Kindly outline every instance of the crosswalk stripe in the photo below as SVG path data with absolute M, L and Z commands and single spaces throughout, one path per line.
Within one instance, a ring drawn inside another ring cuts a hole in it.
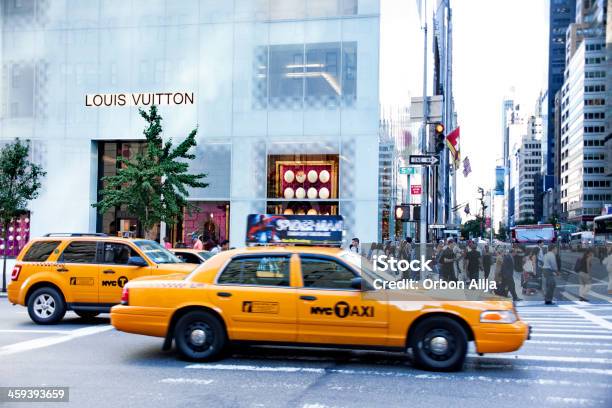
M 612 376 L 612 369 L 600 369 L 596 368 L 576 367 L 565 367 L 545 366 L 523 365 L 504 365 L 510 367 L 514 370 L 518 370 L 529 371 L 533 370 L 537 371 L 556 372 L 566 373 L 589 374 Z
M 579 308 L 565 305 L 559 307 L 561 307 L 583 317 L 588 320 L 599 325 L 605 329 L 612 330 L 612 323 L 598 316 L 586 311 Z
M 0 347 L 0 356 L 13 354 L 36 349 L 42 348 L 61 343 L 77 338 L 99 333 L 113 329 L 113 326 L 109 325 L 103 325 L 97 326 L 86 327 L 69 331 L 66 335 L 53 335 L 20 342 Z
M 478 357 L 484 359 L 519 360 L 534 361 L 532 360 L 541 361 L 548 361 L 572 363 L 610 364 L 612 364 L 612 359 L 605 358 L 587 357 L 563 356 L 530 355 L 512 354 L 487 354 L 483 356 L 472 355 L 468 355 L 472 357 Z
M 530 325 L 534 328 L 540 328 L 545 329 L 549 328 L 556 329 L 564 328 L 569 326 L 567 323 L 557 324 L 553 324 L 545 323 L 547 324 L 539 323 L 533 323 Z M 582 329 L 597 329 L 600 327 L 593 324 L 584 324 L 576 325 L 572 324 L 571 326 L 574 327 L 579 327 Z M 580 333 L 583 330 L 579 330 Z
M 457 381 L 469 381 L 495 383 L 510 383 L 530 385 L 571 386 L 606 388 L 612 388 L 612 384 L 607 382 L 596 382 L 582 383 L 557 379 L 496 377 L 483 375 L 447 374 L 442 374 L 402 371 L 386 370 L 358 369 L 326 368 L 320 368 L 280 366 L 262 366 L 227 364 L 191 364 L 184 367 L 188 369 L 230 371 L 241 371 L 287 373 L 303 373 L 357 375 L 397 377 L 408 377 L 418 379 L 430 380 L 451 379 Z M 198 381 L 197 379 L 175 378 L 167 378 L 161 381 L 168 383 L 193 383 Z M 612 370 L 593 369 L 593 373 L 605 375 L 612 375 Z M 547 371 L 559 371 L 565 367 L 539 367 Z M 211 384 L 207 378 L 203 383 Z
M 576 333 L 581 333 L 602 334 L 612 334 L 612 332 L 608 330 L 591 330 L 587 329 L 555 328 L 545 328 L 537 330 L 540 332 L 555 332 Z
M 541 337 L 572 338 L 573 339 L 584 339 L 607 340 L 612 340 L 612 335 L 604 335 L 570 334 L 564 333 L 566 334 L 556 333 L 541 333 L 535 332 L 530 335 L 534 338 Z
M 562 290 L 561 295 L 572 301 L 577 303 L 579 302 L 579 298 L 575 296 L 567 291 L 563 291 Z
M 567 341 L 545 340 L 529 340 L 525 345 L 534 344 L 543 344 L 566 345 L 570 345 L 600 347 L 604 346 L 605 347 L 612 347 L 612 343 L 608 342 L 604 343 L 592 342 L 579 342 Z M 571 336 L 574 337 L 576 336 Z
M 612 298 L 608 296 L 597 293 L 597 292 L 592 291 L 588 293 L 588 296 L 592 296 L 609 302 L 612 302 Z

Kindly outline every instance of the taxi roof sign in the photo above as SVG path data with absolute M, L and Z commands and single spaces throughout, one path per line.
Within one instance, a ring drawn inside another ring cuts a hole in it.
M 342 216 L 336 215 L 330 216 L 294 215 L 249 214 L 247 220 L 246 245 L 305 245 L 328 246 L 341 246 L 342 242 L 344 225 Z

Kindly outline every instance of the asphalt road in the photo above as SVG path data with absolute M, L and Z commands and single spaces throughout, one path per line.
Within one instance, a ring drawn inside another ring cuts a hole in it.
M 70 312 L 61 324 L 53 326 L 37 326 L 31 322 L 24 308 L 9 305 L 6 298 L 0 298 L 0 386 L 70 386 L 70 403 L 40 403 L 35 406 L 112 407 L 181 407 L 185 406 L 228 407 L 437 407 L 511 407 L 524 406 L 553 407 L 612 407 L 612 304 L 594 304 L 569 303 L 545 307 L 538 302 L 518 307 L 521 315 L 534 326 L 533 338 L 518 353 L 478 356 L 470 352 L 463 373 L 430 373 L 413 368 L 409 358 L 401 354 L 359 351 L 254 347 L 234 349 L 228 357 L 218 362 L 196 364 L 178 360 L 175 351 L 162 352 L 160 339 L 116 332 L 105 315 L 88 324 Z M 24 403 L 4 403 L 8 407 L 24 407 Z

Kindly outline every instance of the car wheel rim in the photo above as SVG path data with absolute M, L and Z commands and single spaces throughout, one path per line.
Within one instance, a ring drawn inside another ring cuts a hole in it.
M 445 361 L 451 358 L 455 353 L 457 349 L 457 342 L 455 337 L 449 330 L 438 328 L 428 332 L 421 343 L 421 348 L 429 358 L 438 361 Z
M 48 294 L 41 294 L 35 299 L 34 304 L 34 313 L 40 318 L 46 319 L 53 315 L 55 311 L 56 306 L 54 298 Z
M 199 352 L 203 352 L 209 349 L 212 344 L 214 339 L 214 335 L 212 330 L 208 324 L 203 322 L 196 322 L 189 325 L 185 331 L 185 336 L 186 342 L 190 348 L 194 351 Z

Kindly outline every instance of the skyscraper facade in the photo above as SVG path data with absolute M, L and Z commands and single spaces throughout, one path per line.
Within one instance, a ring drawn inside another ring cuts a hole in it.
M 539 187 L 544 194 L 552 194 L 553 197 L 549 197 L 545 200 L 548 204 L 543 203 L 543 214 L 551 215 L 558 212 L 558 203 L 559 197 L 555 194 L 555 172 L 556 154 L 557 148 L 555 144 L 555 95 L 561 88 L 563 84 L 566 61 L 565 57 L 566 47 L 566 32 L 569 25 L 574 22 L 576 0 L 551 0 L 549 15 L 549 44 L 548 67 L 548 85 L 546 103 L 543 107 L 544 129 L 542 144 L 543 155 L 541 184 Z

